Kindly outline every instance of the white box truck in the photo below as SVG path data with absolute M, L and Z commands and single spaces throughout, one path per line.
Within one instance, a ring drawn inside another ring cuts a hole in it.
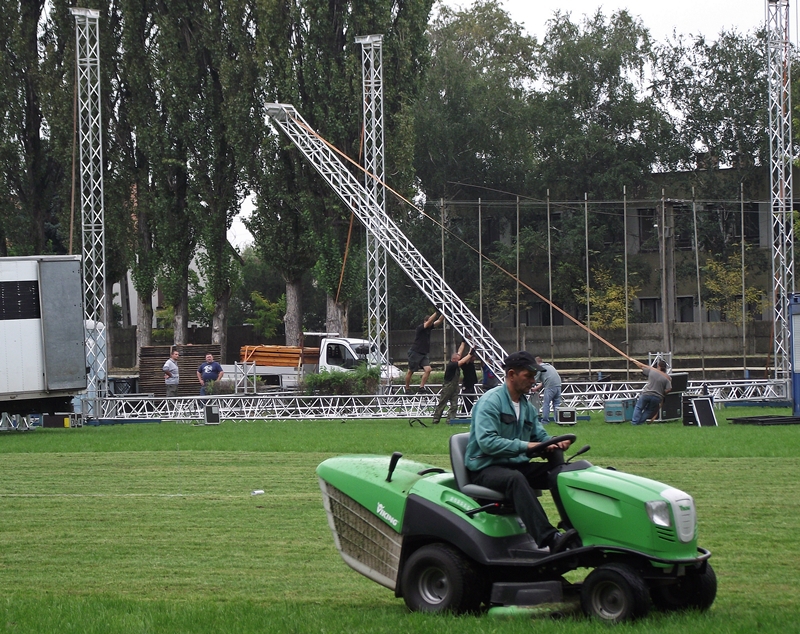
M 0 258 L 0 414 L 18 415 L 70 412 L 72 397 L 85 390 L 87 385 L 83 299 L 80 256 L 31 256 Z

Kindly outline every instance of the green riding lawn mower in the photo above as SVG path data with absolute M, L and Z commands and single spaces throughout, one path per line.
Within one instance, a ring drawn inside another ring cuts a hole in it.
M 709 560 L 711 552 L 698 546 L 695 503 L 691 496 L 666 484 L 574 459 L 589 449 L 587 445 L 566 460 L 558 448 L 550 461 L 549 486 L 561 518 L 560 528 L 576 530 L 580 539 L 569 549 L 554 554 L 537 546 L 502 493 L 472 484 L 463 462 L 468 433 L 459 433 L 450 438 L 451 471 L 403 458 L 399 451 L 390 456 L 356 455 L 335 457 L 322 462 L 317 469 L 325 508 L 336 546 L 345 562 L 358 572 L 395 592 L 412 611 L 460 613 L 534 608 L 538 606 L 579 606 L 585 614 L 610 622 L 622 622 L 645 616 L 653 606 L 662 610 L 707 609 L 715 600 L 717 581 Z M 576 438 L 571 434 L 554 437 L 535 448 L 541 456 L 548 446 Z M 564 576 L 579 569 L 590 570 L 580 582 L 581 573 Z

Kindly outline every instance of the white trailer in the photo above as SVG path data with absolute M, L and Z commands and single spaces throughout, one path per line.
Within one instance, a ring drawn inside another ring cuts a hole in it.
M 79 256 L 0 257 L 0 414 L 23 415 L 34 413 L 58 413 L 71 411 L 71 399 L 87 388 L 87 377 L 81 263 Z

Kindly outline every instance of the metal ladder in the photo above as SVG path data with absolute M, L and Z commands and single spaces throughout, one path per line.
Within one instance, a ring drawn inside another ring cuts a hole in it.
M 500 380 L 504 377 L 502 362 L 508 354 L 432 266 L 428 262 L 349 170 L 339 156 L 312 129 L 290 104 L 271 103 L 266 106 L 267 113 L 277 127 L 281 129 L 378 242 L 423 293 L 448 320 L 455 331 L 471 345 L 482 362 L 490 367 Z

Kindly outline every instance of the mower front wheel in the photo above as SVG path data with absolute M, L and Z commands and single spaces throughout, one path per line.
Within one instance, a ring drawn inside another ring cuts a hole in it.
M 472 563 L 461 553 L 449 545 L 437 543 L 423 546 L 410 556 L 404 567 L 401 580 L 401 588 L 405 603 L 410 610 L 424 612 L 446 612 L 461 613 L 478 611 L 483 597 L 481 590 L 484 586 Z
M 581 605 L 584 613 L 610 623 L 618 623 L 632 620 L 646 616 L 650 608 L 650 597 L 648 587 L 641 575 L 632 567 L 622 564 L 608 564 L 595 569 L 586 577 L 581 590 Z
M 705 610 L 709 608 L 715 600 L 717 589 L 717 581 L 715 573 L 710 564 L 706 564 L 703 574 L 691 574 L 681 578 L 678 582 L 671 585 L 655 586 L 651 588 L 651 595 L 655 606 L 659 609 L 665 611 L 677 611 L 690 609 Z

